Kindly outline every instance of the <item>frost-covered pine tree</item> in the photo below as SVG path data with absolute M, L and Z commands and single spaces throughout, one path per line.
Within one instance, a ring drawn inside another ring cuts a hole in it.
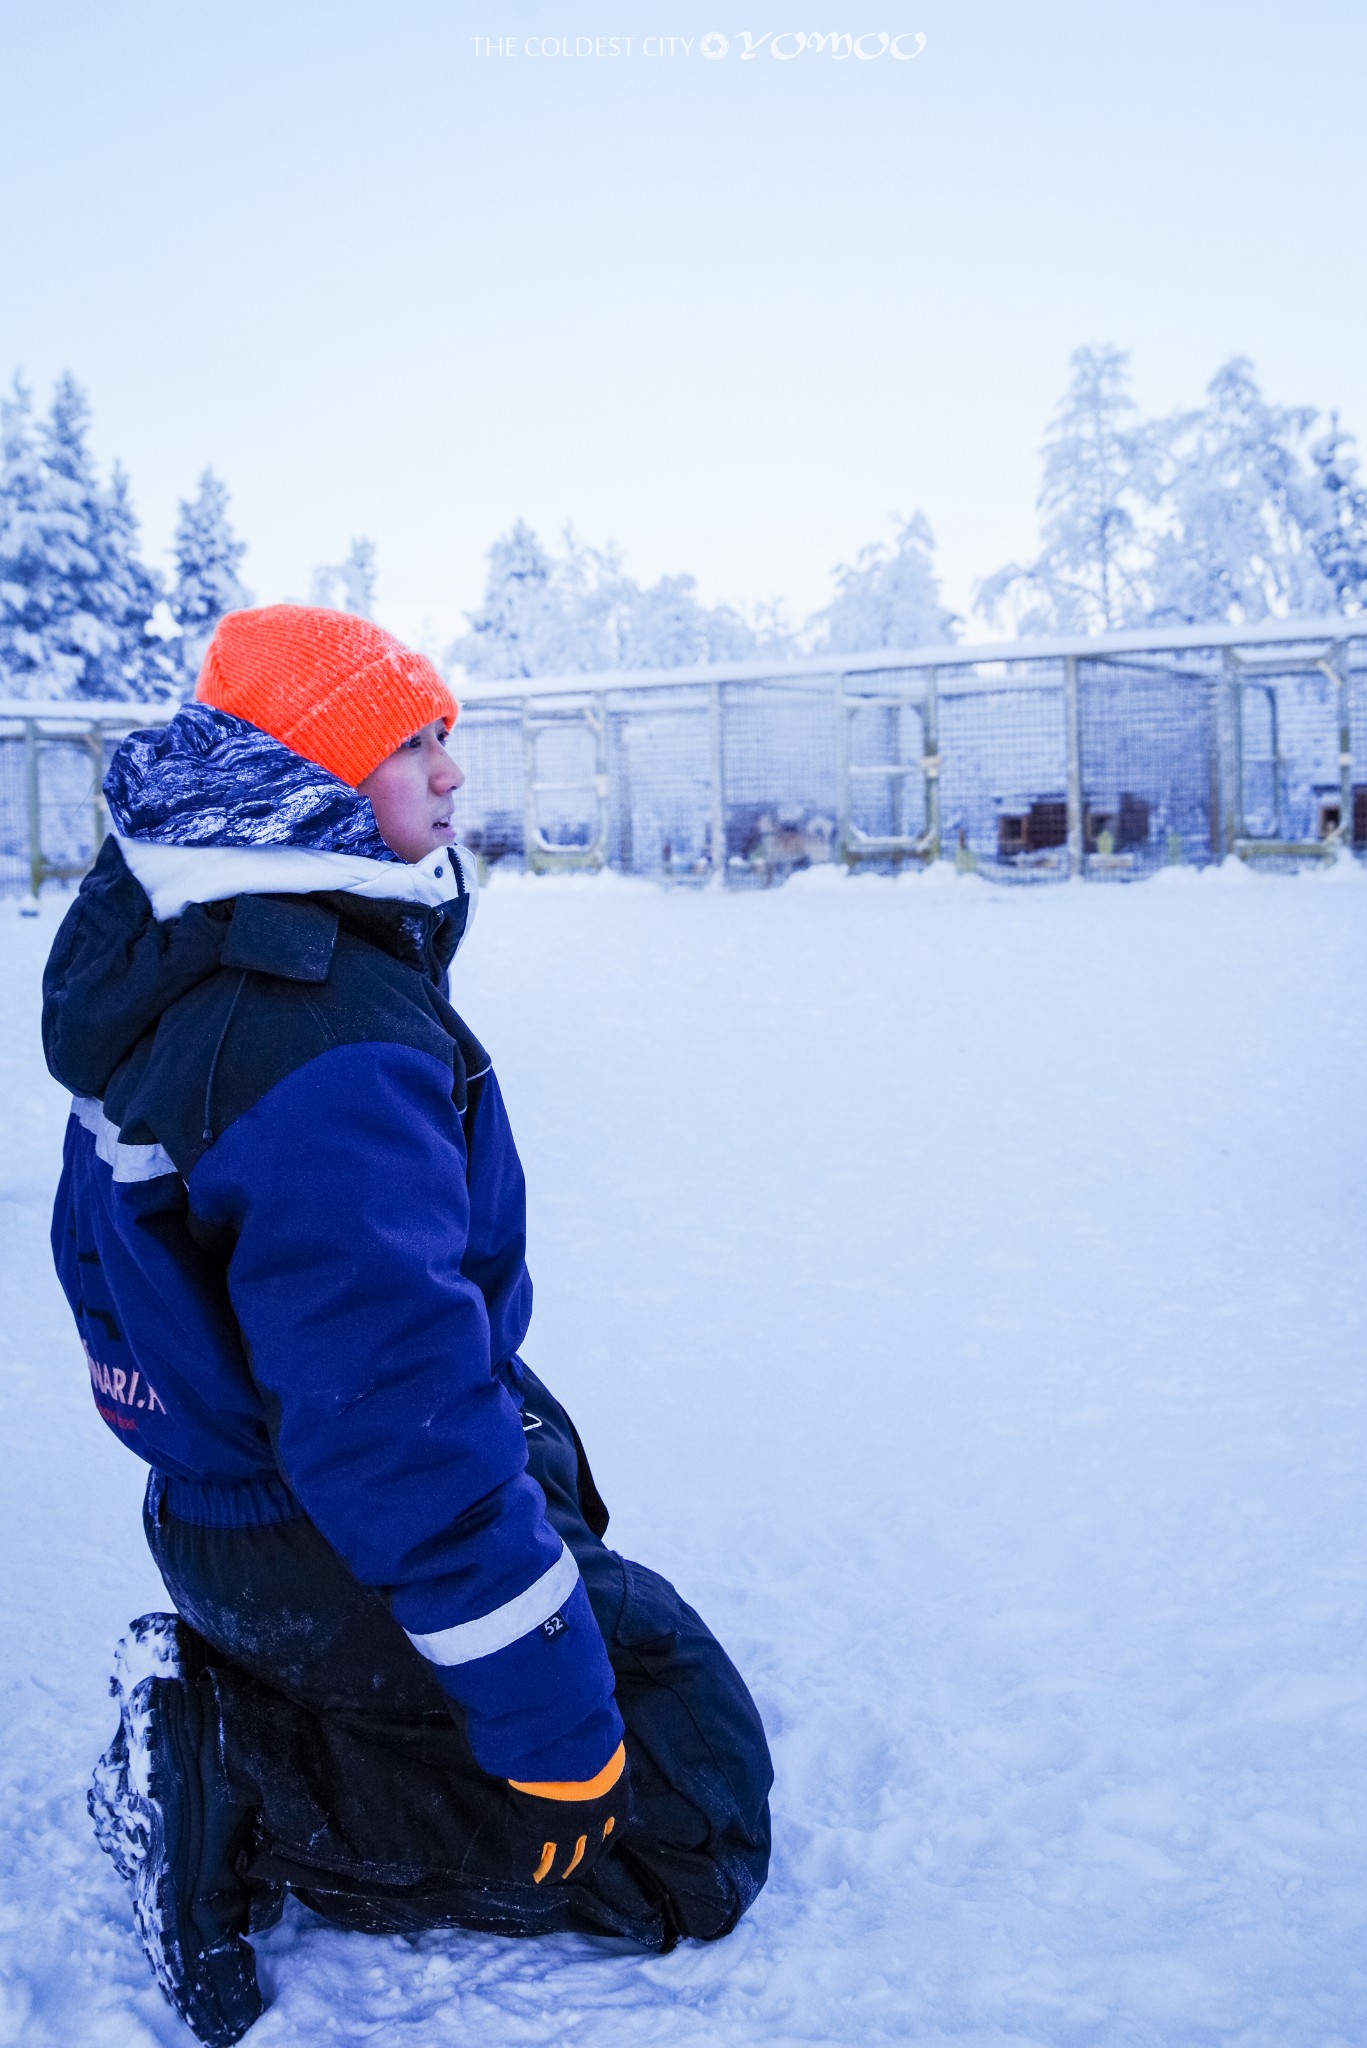
M 1156 451 L 1151 431 L 1140 422 L 1128 386 L 1128 354 L 1109 346 L 1087 346 L 1073 352 L 1069 385 L 1043 445 L 1043 482 L 1038 502 L 1042 517 L 1040 554 L 1031 564 L 1009 564 L 980 583 L 975 603 L 990 623 L 1008 622 L 1023 634 L 1106 631 L 1139 621 L 1148 611 L 1146 523 L 1157 488 Z
M 1367 609 L 1367 488 L 1360 479 L 1354 436 L 1340 430 L 1337 413 L 1330 413 L 1330 430 L 1312 445 L 1310 452 L 1319 488 L 1315 552 L 1323 576 L 1334 591 L 1337 609 L 1351 614 Z
M 498 537 L 490 547 L 484 597 L 476 611 L 467 614 L 468 630 L 447 649 L 447 659 L 460 664 L 471 677 L 508 678 L 527 677 L 539 673 L 548 620 L 555 607 L 553 562 L 533 530 L 519 518 L 509 533 Z
M 58 382 L 49 416 L 33 431 L 28 397 L 19 383 L 4 410 L 4 474 L 0 484 L 0 659 L 6 692 L 34 697 L 55 696 L 133 697 L 165 694 L 171 679 L 162 641 L 149 628 L 161 594 L 159 578 L 142 563 L 137 550 L 137 528 L 124 475 L 117 468 L 108 487 L 100 486 L 86 440 L 88 406 L 74 379 L 66 375 Z
M 629 579 L 620 580 L 611 620 L 617 666 L 624 668 L 672 668 L 714 661 L 743 659 L 756 651 L 756 634 L 739 613 L 730 606 L 705 607 L 699 599 L 693 575 L 662 576 L 653 586 L 642 589 Z
M 860 550 L 854 565 L 840 564 L 834 572 L 838 592 L 830 605 L 807 621 L 807 631 L 815 634 L 814 651 L 858 651 L 941 643 L 953 639 L 959 620 L 943 604 L 933 558 L 934 537 L 925 515 L 918 513 L 900 523 L 893 544 L 873 543 Z
M 490 547 L 484 601 L 468 618 L 468 630 L 447 649 L 447 658 L 475 678 L 508 678 L 638 667 L 675 667 L 712 659 L 744 657 L 757 649 L 757 633 L 731 606 L 704 607 L 692 576 L 666 576 L 645 590 L 626 574 L 616 548 L 599 550 L 579 541 L 567 527 L 562 555 L 551 555 L 525 521 L 520 520 Z
M 375 543 L 368 538 L 360 537 L 352 540 L 347 558 L 340 564 L 320 566 L 313 571 L 310 602 L 315 605 L 343 610 L 367 618 L 372 616 L 376 580 Z
M 173 547 L 176 569 L 169 601 L 171 612 L 182 633 L 174 651 L 182 689 L 190 692 L 196 683 L 207 647 L 223 614 L 251 605 L 252 597 L 239 580 L 238 568 L 246 546 L 235 537 L 228 519 L 228 491 L 210 468 L 200 476 L 196 497 L 181 500 Z
M 44 663 L 50 695 L 119 695 L 108 686 L 118 672 L 122 636 L 111 627 L 109 593 L 102 588 L 102 560 L 96 542 L 100 518 L 96 474 L 86 439 L 89 406 L 69 373 L 58 380 L 48 418 L 38 428 L 46 482 L 43 522 L 48 587 L 52 594 L 44 634 Z
M 360 537 L 352 540 L 348 555 L 339 571 L 343 587 L 343 608 L 348 612 L 367 618 L 372 617 L 376 582 L 375 544 L 370 538 Z
M 0 402 L 0 695 L 34 695 L 33 682 L 44 670 L 45 630 L 57 598 L 44 525 L 46 479 L 33 428 L 31 395 L 17 375 L 10 394 Z
M 156 629 L 154 615 L 164 599 L 163 579 L 142 561 L 138 547 L 138 523 L 130 501 L 128 478 L 116 463 L 108 487 L 96 491 L 91 525 L 98 572 L 91 595 L 114 642 L 108 655 L 87 671 L 82 694 L 141 699 L 156 699 L 177 692 L 178 670 L 174 649 Z
M 1157 429 L 1164 447 L 1164 522 L 1154 544 L 1148 616 L 1155 621 L 1256 623 L 1266 618 L 1333 610 L 1336 598 L 1317 551 L 1322 512 L 1322 487 L 1304 450 L 1316 414 L 1314 408 L 1273 405 L 1262 396 L 1250 361 L 1238 356 L 1223 365 L 1207 387 L 1207 403 L 1196 411 L 1176 414 Z

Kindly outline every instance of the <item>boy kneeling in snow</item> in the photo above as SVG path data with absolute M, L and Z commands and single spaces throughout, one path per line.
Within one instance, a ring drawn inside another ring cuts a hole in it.
M 119 747 L 105 785 L 115 829 L 62 925 L 45 976 L 44 1032 L 49 1068 L 75 1095 L 53 1225 L 56 1265 L 82 1335 L 100 1415 L 149 1467 L 146 1536 L 177 1612 L 136 1621 L 117 1652 L 120 1726 L 89 1794 L 98 1839 L 133 1886 L 136 1923 L 161 1987 L 203 2043 L 235 2043 L 262 2010 L 248 1934 L 278 1919 L 286 1887 L 338 1926 L 381 1932 L 452 1925 L 517 1934 L 573 1929 L 623 1935 L 654 1951 L 728 1933 L 766 1879 L 771 1771 L 762 1725 L 741 1679 L 703 1623 L 663 1579 L 604 1547 L 607 1517 L 571 1419 L 517 1355 L 530 1319 L 523 1177 L 488 1056 L 446 1000 L 447 971 L 472 911 L 473 876 L 453 842 L 452 795 L 463 779 L 444 746 L 458 707 L 435 668 L 367 621 L 283 605 L 227 616 L 209 649 L 195 704 Z

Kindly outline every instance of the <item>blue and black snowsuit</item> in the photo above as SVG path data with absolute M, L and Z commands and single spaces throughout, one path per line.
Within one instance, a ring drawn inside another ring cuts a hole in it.
M 621 1932 L 654 1947 L 727 1933 L 765 1881 L 770 1767 L 761 1724 L 742 1681 L 700 1620 L 663 1579 L 606 1548 L 604 1510 L 572 1422 L 518 1356 L 530 1315 L 523 1176 L 490 1059 L 446 999 L 447 971 L 472 909 L 472 874 L 449 849 L 407 867 L 383 846 L 366 800 L 239 720 L 197 704 L 122 747 L 105 784 L 116 826 L 57 936 L 44 984 L 48 1065 L 74 1095 L 53 1225 L 54 1257 L 81 1334 L 100 1416 L 149 1467 L 147 1538 L 178 1611 L 194 1629 L 236 1798 L 251 1815 L 250 1876 L 274 1897 L 284 1882 L 343 1925 L 408 1929 L 450 1923 L 520 1932 L 576 1927 Z M 589 1884 L 511 1884 L 500 1858 L 512 1780 L 581 1780 L 602 1769 L 626 1726 L 634 1817 Z

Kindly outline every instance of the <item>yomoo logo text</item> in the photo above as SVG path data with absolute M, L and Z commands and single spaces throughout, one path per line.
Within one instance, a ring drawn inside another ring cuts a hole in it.
M 759 35 L 743 30 L 736 36 L 741 61 L 752 59 L 764 52 L 777 60 L 791 60 L 807 54 L 828 55 L 836 59 L 873 61 L 886 55 L 901 61 L 912 61 L 923 53 L 927 41 L 924 32 L 902 32 L 893 36 L 886 31 L 861 33 L 843 32 L 766 31 Z M 715 30 L 700 37 L 699 54 L 714 61 L 729 55 L 732 39 Z
M 810 55 L 868 62 L 886 57 L 906 63 L 921 56 L 927 43 L 924 32 L 848 32 L 766 31 L 759 33 L 746 30 L 731 36 L 716 30 L 698 37 L 662 34 L 644 36 L 588 35 L 473 36 L 470 41 L 476 58 L 530 58 L 619 59 L 636 57 L 674 59 L 698 55 L 713 62 L 735 54 L 742 62 L 766 55 L 783 62 Z

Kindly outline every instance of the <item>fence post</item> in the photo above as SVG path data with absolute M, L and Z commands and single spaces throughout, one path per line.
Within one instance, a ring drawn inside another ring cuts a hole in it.
M 530 699 L 524 695 L 521 702 L 520 715 L 523 767 L 523 810 L 524 870 L 529 873 L 539 872 L 538 847 L 539 816 L 537 796 L 535 791 L 537 734 L 532 724 L 530 713 Z
M 1336 642 L 1330 657 L 1336 682 L 1339 741 L 1340 827 L 1343 846 L 1351 853 L 1354 842 L 1353 747 L 1348 653 L 1346 642 Z
M 95 857 L 97 859 L 108 829 L 103 799 L 104 753 L 104 735 L 102 727 L 96 726 L 87 735 L 87 747 L 92 759 L 93 776 L 92 797 L 92 841 Z
M 44 865 L 41 837 L 41 813 L 38 733 L 35 721 L 27 718 L 24 722 L 25 772 L 30 874 L 32 893 L 36 900 L 40 894 Z
M 938 720 L 938 669 L 933 666 L 926 670 L 923 715 L 926 830 L 926 842 L 929 861 L 934 862 L 940 859 L 942 826 L 941 803 L 941 765 Z
M 849 718 L 846 694 L 846 676 L 841 672 L 834 680 L 837 749 L 838 799 L 837 839 L 838 858 L 851 868 L 851 805 L 849 767 Z
M 726 814 L 724 779 L 725 760 L 724 751 L 722 684 L 715 680 L 709 683 L 709 704 L 710 827 L 712 856 L 712 881 L 715 886 L 724 887 L 727 881 Z
M 1238 841 L 1245 836 L 1242 685 L 1238 671 L 1238 655 L 1228 646 L 1221 652 L 1225 681 L 1220 729 L 1222 745 L 1223 831 L 1221 859 L 1233 855 Z
M 1067 755 L 1067 843 L 1069 876 L 1074 878 L 1083 874 L 1085 842 L 1081 757 L 1078 659 L 1069 655 L 1064 662 L 1064 695 Z
M 607 695 L 604 691 L 595 694 L 593 701 L 593 716 L 595 723 L 595 788 L 597 828 L 602 867 L 610 867 L 611 839 L 611 816 Z
M 1206 685 L 1208 697 L 1208 739 L 1207 788 L 1209 853 L 1212 862 L 1218 864 L 1222 857 L 1224 800 L 1223 741 L 1225 687 L 1219 678 L 1211 678 Z

